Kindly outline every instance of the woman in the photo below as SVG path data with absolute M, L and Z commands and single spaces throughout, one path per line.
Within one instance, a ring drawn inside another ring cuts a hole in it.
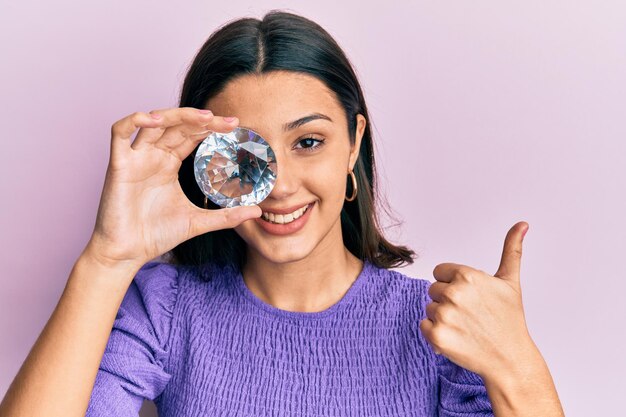
M 58 306 L 18 374 L 0 408 L 2 416 L 44 415 L 136 416 L 145 398 L 155 401 L 161 416 L 357 415 L 362 416 L 460 416 L 563 415 L 550 375 L 526 329 L 518 284 L 522 236 L 528 225 L 520 221 L 507 235 L 501 265 L 495 276 L 458 264 L 439 264 L 434 272 L 437 283 L 411 278 L 387 268 L 410 263 L 415 254 L 409 249 L 389 243 L 380 232 L 375 211 L 375 173 L 368 113 L 357 78 L 342 50 L 320 26 L 297 15 L 273 11 L 262 19 L 235 20 L 214 33 L 199 51 L 185 79 L 179 108 L 133 113 L 112 126 L 111 156 L 93 236 L 74 266 Z M 271 194 L 257 206 L 226 208 L 207 205 L 193 175 L 194 151 L 208 131 L 229 132 L 237 126 L 249 127 L 266 138 L 276 153 L 280 173 Z M 169 263 L 150 261 L 166 252 L 172 256 Z

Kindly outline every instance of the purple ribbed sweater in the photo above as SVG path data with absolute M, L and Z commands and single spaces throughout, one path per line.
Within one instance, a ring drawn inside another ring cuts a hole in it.
M 144 399 L 154 400 L 161 417 L 224 416 L 493 416 L 491 405 L 481 377 L 436 354 L 419 331 L 419 320 L 425 317 L 430 281 L 408 277 L 396 271 L 379 268 L 367 261 L 355 282 L 337 303 L 322 312 L 291 312 L 275 308 L 255 296 L 247 287 L 238 269 L 207 264 L 201 267 L 180 266 L 150 261 L 141 268 L 130 285 L 118 312 L 94 385 L 87 416 L 137 416 Z

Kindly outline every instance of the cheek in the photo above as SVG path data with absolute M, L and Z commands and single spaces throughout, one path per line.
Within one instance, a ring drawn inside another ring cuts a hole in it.
M 256 224 L 254 219 L 249 219 L 240 224 L 232 229 L 248 244 L 253 243 L 255 233 L 258 233 L 259 226 Z
M 309 192 L 318 196 L 326 205 L 330 201 L 336 200 L 341 202 L 345 191 L 347 175 L 347 161 L 344 165 L 343 158 L 330 158 L 326 157 L 315 160 L 302 166 L 301 170 L 302 174 L 302 183 Z

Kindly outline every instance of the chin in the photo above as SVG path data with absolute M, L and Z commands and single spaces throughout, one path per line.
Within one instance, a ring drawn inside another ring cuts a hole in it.
M 249 225 L 240 225 L 236 230 L 248 246 L 248 251 L 253 252 L 257 255 L 264 258 L 270 262 L 279 264 L 299 261 L 305 258 L 311 254 L 319 242 L 310 234 L 306 236 L 287 236 L 277 237 L 273 236 L 269 237 L 264 236 L 262 231 L 254 230 L 257 226 L 249 220 L 243 223 L 251 222 Z
M 263 250 L 259 251 L 258 248 L 253 249 L 259 253 L 259 254 L 270 262 L 278 264 L 283 264 L 300 261 L 308 256 L 310 252 L 305 251 L 294 248 L 288 251 L 286 250 L 275 251 L 271 250 Z
M 268 239 L 257 235 L 251 241 L 247 241 L 249 252 L 253 252 L 273 263 L 286 263 L 299 261 L 310 255 L 314 250 L 318 242 L 315 238 L 318 237 L 310 235 L 289 238 L 285 237 L 272 238 Z

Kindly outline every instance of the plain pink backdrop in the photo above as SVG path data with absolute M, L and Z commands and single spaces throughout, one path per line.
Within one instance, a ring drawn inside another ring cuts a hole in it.
M 176 106 L 186 67 L 209 34 L 227 21 L 244 16 L 261 17 L 268 9 L 281 8 L 314 19 L 334 35 L 357 69 L 371 113 L 382 186 L 402 225 L 388 230 L 390 239 L 410 245 L 421 255 L 414 265 L 401 270 L 408 275 L 432 280 L 433 266 L 443 262 L 463 263 L 493 274 L 499 263 L 504 237 L 511 226 L 522 219 L 530 224 L 522 261 L 522 288 L 529 330 L 549 365 L 568 417 L 610 415 L 622 408 L 626 371 L 624 356 L 625 282 L 626 197 L 626 4 L 619 1 L 539 1 L 511 2 L 485 1 L 342 2 L 334 1 L 296 2 L 273 1 L 180 2 L 115 0 L 106 2 L 56 1 L 1 2 L 0 9 L 0 73 L 2 144 L 0 155 L 0 259 L 4 266 L 0 296 L 0 395 L 4 394 L 56 305 L 73 264 L 91 235 L 108 158 L 111 124 L 129 113 Z

